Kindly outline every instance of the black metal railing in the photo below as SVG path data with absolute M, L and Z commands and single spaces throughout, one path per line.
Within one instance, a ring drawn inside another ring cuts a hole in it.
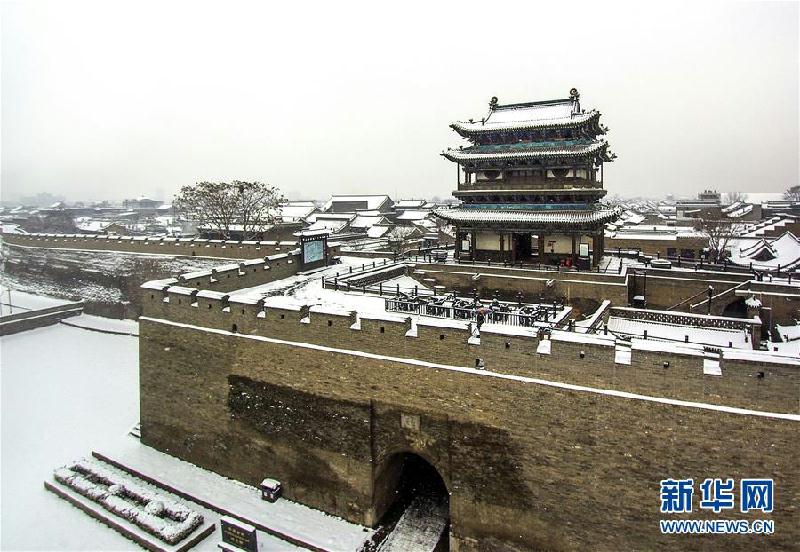
M 550 323 L 557 319 L 559 311 L 563 309 L 563 305 L 517 305 L 495 302 L 487 303 L 449 297 L 436 297 L 432 299 L 420 297 L 404 296 L 399 296 L 385 299 L 385 307 L 387 311 L 399 312 L 439 318 L 469 321 L 479 323 L 491 323 L 525 327 L 532 327 L 537 323 Z M 567 326 L 570 321 L 563 319 L 552 323 L 556 327 Z

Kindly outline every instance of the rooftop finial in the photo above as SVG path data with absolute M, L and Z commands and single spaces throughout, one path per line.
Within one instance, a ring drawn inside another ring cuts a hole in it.
M 580 95 L 577 89 L 577 88 L 572 87 L 574 88 L 571 88 L 569 93 L 570 95 L 570 99 L 574 101 L 575 101 L 579 100 L 580 96 Z
M 498 104 L 498 98 L 495 96 L 493 96 L 490 101 L 489 104 L 491 110 L 492 108 L 492 110 L 496 108 Z

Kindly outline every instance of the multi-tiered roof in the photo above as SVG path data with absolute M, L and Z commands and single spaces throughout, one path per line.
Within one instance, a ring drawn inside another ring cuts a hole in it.
M 437 215 L 454 223 L 502 223 L 507 227 L 554 225 L 586 225 L 595 227 L 613 219 L 616 214 L 613 210 L 600 208 L 596 202 L 606 194 L 602 182 L 602 164 L 616 158 L 604 137 L 608 129 L 600 123 L 600 112 L 596 110 L 585 111 L 581 108 L 578 90 L 571 89 L 570 98 L 501 105 L 496 98 L 492 98 L 488 115 L 481 119 L 455 122 L 449 126 L 470 142 L 470 146 L 446 149 L 441 155 L 460 166 L 458 188 L 453 194 L 463 202 L 460 208 L 437 211 Z
M 472 143 L 470 147 L 446 150 L 442 155 L 448 159 L 467 166 L 496 165 L 495 161 L 507 161 L 506 166 L 514 166 L 524 164 L 519 162 L 531 159 L 551 160 L 580 157 L 596 162 L 611 161 L 617 156 L 610 152 L 607 141 L 597 137 L 605 134 L 608 129 L 599 123 L 600 112 L 596 110 L 586 111 L 581 110 L 578 91 L 573 88 L 569 98 L 543 101 L 500 105 L 496 97 L 491 100 L 489 114 L 479 121 L 455 122 L 449 126 Z

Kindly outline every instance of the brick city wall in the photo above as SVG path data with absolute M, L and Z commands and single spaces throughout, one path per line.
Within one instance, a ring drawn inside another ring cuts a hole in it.
M 209 290 L 217 292 L 227 292 L 239 289 L 248 288 L 287 278 L 300 272 L 301 260 L 299 252 L 295 250 L 288 253 L 272 255 L 259 259 L 252 259 L 233 264 L 221 265 L 215 268 L 182 274 L 175 278 L 150 281 L 142 286 L 151 301 L 156 293 L 176 285 L 194 290 Z M 147 296 L 142 303 L 147 303 Z
M 723 376 L 703 375 L 703 351 L 661 344 L 650 342 L 635 339 L 630 366 L 616 363 L 613 337 L 553 330 L 550 340 L 550 354 L 537 353 L 541 339 L 531 335 L 514 335 L 513 329 L 487 325 L 482 328 L 480 344 L 469 344 L 470 333 L 461 323 L 445 320 L 418 321 L 414 337 L 410 320 L 397 313 L 363 316 L 318 306 L 307 309 L 266 308 L 251 299 L 241 300 L 234 295 L 222 297 L 218 294 L 187 296 L 193 290 L 174 286 L 163 292 L 150 289 L 150 296 L 144 300 L 144 316 L 217 329 L 245 334 L 363 351 L 376 354 L 418 359 L 427 362 L 473 367 L 477 359 L 482 359 L 487 370 L 505 374 L 544 378 L 579 385 L 589 385 L 651 395 L 769 411 L 800 413 L 800 367 L 796 362 L 775 360 L 769 363 L 763 380 L 755 376 L 765 369 L 755 364 L 748 368 L 736 363 L 729 369 L 727 359 L 722 360 Z M 668 370 L 662 366 L 665 360 L 671 361 Z
M 606 254 L 613 254 L 620 250 L 625 251 L 629 250 L 633 251 L 637 250 L 646 255 L 659 256 L 667 258 L 669 249 L 675 249 L 675 255 L 685 255 L 685 250 L 691 250 L 694 258 L 699 259 L 703 249 L 708 247 L 708 240 L 701 238 L 687 238 L 679 237 L 669 240 L 652 240 L 636 238 L 625 238 L 623 233 L 617 237 L 609 237 L 605 239 L 604 247 Z
M 658 548 L 750 550 L 757 545 L 788 550 L 800 540 L 800 524 L 795 506 L 800 498 L 800 470 L 796 450 L 797 421 L 679 405 L 517 380 L 493 373 L 415 364 L 410 357 L 459 366 L 474 366 L 474 358 L 482 354 L 491 372 L 544 377 L 549 380 L 777 411 L 798 411 L 797 367 L 765 363 L 766 377 L 757 381 L 750 363 L 726 360 L 721 377 L 702 376 L 702 357 L 633 350 L 631 366 L 613 364 L 614 348 L 596 338 L 553 340 L 550 355 L 536 353 L 537 339 L 483 332 L 480 345 L 467 345 L 463 329 L 418 325 L 417 337 L 407 337 L 408 324 L 401 319 L 358 319 L 342 313 L 320 309 L 267 309 L 262 316 L 259 305 L 235 303 L 197 296 L 197 306 L 174 300 L 182 295 L 168 292 L 168 304 L 158 297 L 147 303 L 140 326 L 141 436 L 144 443 L 252 485 L 268 475 L 283 480 L 286 496 L 361 523 L 373 524 L 386 506 L 385 474 L 395 453 L 414 452 L 429 461 L 443 477 L 451 496 L 451 544 L 454 550 L 650 550 Z M 774 536 L 663 537 L 658 530 L 659 479 L 668 477 L 703 479 L 707 477 L 773 477 L 777 486 Z M 418 417 L 418 428 L 401 427 L 401 415 Z

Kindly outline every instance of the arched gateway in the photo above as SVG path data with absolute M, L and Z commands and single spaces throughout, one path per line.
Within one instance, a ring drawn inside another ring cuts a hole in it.
M 445 551 L 449 549 L 449 492 L 443 478 L 432 464 L 418 454 L 408 452 L 394 453 L 385 461 L 376 475 L 373 490 L 373 509 L 381 527 L 386 527 L 387 537 L 381 541 L 378 550 L 384 552 L 412 549 L 416 550 Z

